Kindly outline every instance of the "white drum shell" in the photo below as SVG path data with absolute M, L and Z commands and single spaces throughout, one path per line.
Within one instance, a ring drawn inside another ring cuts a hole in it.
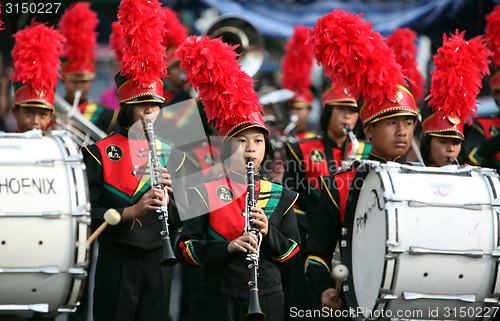
M 455 319 L 454 314 L 458 315 L 461 307 L 471 308 L 466 314 L 455 318 L 461 320 L 474 320 L 485 311 L 486 301 L 494 302 L 498 292 L 497 283 L 498 214 L 495 209 L 498 196 L 495 189 L 499 187 L 498 176 L 493 171 L 475 168 L 460 169 L 456 167 L 438 168 L 425 168 L 402 166 L 395 164 L 378 164 L 370 171 L 364 181 L 358 197 L 352 227 L 352 239 L 345 239 L 343 251 L 350 250 L 351 288 L 347 288 L 356 299 L 355 305 L 368 317 L 369 311 L 382 310 L 408 314 L 400 319 Z M 429 254 L 413 254 L 417 250 L 433 252 Z M 418 314 L 411 311 L 422 311 L 422 316 L 418 318 Z M 430 315 L 430 310 L 437 311 L 437 315 Z M 465 302 L 473 297 L 475 302 Z
M 0 135 L 0 309 L 0 313 L 7 311 L 18 313 L 36 311 L 50 313 L 70 311 L 76 307 L 88 266 L 88 253 L 86 244 L 89 234 L 90 208 L 86 175 L 80 152 L 72 139 L 63 132 L 55 132 L 51 135 Z

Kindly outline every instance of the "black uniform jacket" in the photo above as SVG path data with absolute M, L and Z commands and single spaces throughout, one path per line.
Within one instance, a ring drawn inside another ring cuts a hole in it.
M 113 134 L 99 141 L 95 144 L 82 148 L 90 189 L 92 225 L 94 229 L 104 222 L 103 217 L 106 210 L 114 207 L 121 215 L 125 207 L 131 206 L 139 201 L 143 194 L 151 188 L 148 159 L 147 155 L 148 143 L 143 133 L 137 133 L 122 128 L 118 133 Z M 156 212 L 151 211 L 141 218 L 139 222 L 132 220 L 120 223 L 115 226 L 108 226 L 99 237 L 99 242 L 116 242 L 130 245 L 149 250 L 161 247 L 161 238 L 160 234 L 161 226 Z M 176 176 L 187 163 L 185 154 L 174 149 L 157 139 L 157 150 L 160 162 L 172 176 L 173 185 L 176 180 Z M 169 206 L 169 224 L 179 226 L 180 222 L 177 212 L 171 202 Z M 141 167 L 134 169 L 134 165 Z
M 245 219 L 242 214 L 245 209 L 247 189 L 246 176 L 230 171 L 227 176 L 223 176 L 188 190 L 188 197 L 190 201 L 190 212 L 195 217 L 185 222 L 180 238 L 176 246 L 176 255 L 181 264 L 200 265 L 204 267 L 204 283 L 202 287 L 211 291 L 237 298 L 248 299 L 249 293 L 249 271 L 245 253 L 239 252 L 228 254 L 228 246 L 230 241 L 239 237 L 244 234 L 245 226 Z M 257 203 L 257 207 L 262 208 L 268 217 L 269 227 L 267 235 L 263 237 L 260 250 L 258 285 L 260 295 L 270 294 L 281 290 L 281 282 L 279 266 L 294 264 L 298 257 L 299 247 L 299 237 L 296 219 L 293 209 L 293 205 L 297 198 L 297 193 L 291 191 L 281 185 L 256 177 L 255 188 Z
M 337 173 L 332 177 L 323 177 L 322 194 L 317 213 L 313 216 L 311 230 L 304 250 L 305 264 L 305 271 L 306 277 L 318 298 L 324 290 L 334 287 L 330 274 L 331 264 L 336 245 L 341 237 L 341 229 L 344 219 L 345 211 L 352 182 L 356 176 L 363 177 L 364 173 L 358 172 L 364 168 L 359 166 L 360 162 L 355 162 L 351 168 Z M 369 159 L 384 163 L 388 160 L 370 153 Z M 405 159 L 402 157 L 391 161 L 404 163 Z M 356 185 L 363 182 L 356 180 Z

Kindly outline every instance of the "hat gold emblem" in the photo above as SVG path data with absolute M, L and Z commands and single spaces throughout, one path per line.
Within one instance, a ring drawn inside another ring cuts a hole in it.
M 351 97 L 351 94 L 349 90 L 345 87 L 344 86 L 344 91 L 343 89 L 344 94 L 350 97 Z
M 390 102 L 395 103 L 399 103 L 403 98 L 403 92 L 401 90 L 397 90 L 392 99 L 389 99 Z
M 454 125 L 456 125 L 460 123 L 460 118 L 458 116 L 451 114 L 448 116 L 448 120 Z
M 154 88 L 155 83 L 153 80 L 153 82 L 149 84 L 145 83 L 144 82 L 141 86 L 143 87 L 141 88 L 146 88 L 150 89 Z

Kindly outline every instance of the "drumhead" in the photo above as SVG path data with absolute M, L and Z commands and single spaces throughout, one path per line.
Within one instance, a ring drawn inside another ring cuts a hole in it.
M 29 315 L 33 305 L 41 305 L 45 307 L 39 311 L 53 315 L 61 309 L 71 309 L 77 306 L 88 263 L 88 252 L 86 243 L 89 236 L 90 206 L 87 180 L 82 156 L 72 138 L 63 132 L 55 132 L 49 135 L 18 134 L 0 135 L 0 202 L 3 206 L 0 221 L 0 232 L 2 244 L 0 248 L 0 270 L 0 282 L 4 291 L 0 291 L 0 313 L 8 304 L 10 313 L 18 315 Z
M 392 163 L 382 164 L 367 162 L 360 167 L 353 181 L 347 198 L 341 248 L 343 262 L 350 271 L 344 287 L 347 305 L 355 314 L 354 320 L 379 319 L 378 315 L 403 312 L 406 319 L 419 320 L 446 320 L 446 310 L 461 309 L 476 310 L 486 308 L 488 304 L 499 304 L 494 293 L 498 293 L 499 283 L 496 254 L 499 245 L 498 230 L 497 191 L 500 186 L 498 175 L 487 170 L 470 167 L 450 167 L 434 168 L 414 167 Z M 459 318 L 465 321 L 477 320 L 473 315 Z

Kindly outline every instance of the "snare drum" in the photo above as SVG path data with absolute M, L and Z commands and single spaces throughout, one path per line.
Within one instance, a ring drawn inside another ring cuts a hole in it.
M 71 137 L 64 132 L 56 131 L 49 135 L 42 136 L 40 131 L 32 131 L 22 134 L 0 134 L 0 314 L 31 315 L 34 311 L 49 315 L 76 310 L 87 272 L 88 264 L 88 252 L 86 244 L 89 235 L 90 213 L 87 179 L 81 153 Z
M 348 198 L 341 244 L 342 261 L 350 270 L 349 276 L 343 286 L 348 306 L 355 310 L 356 320 L 405 320 L 414 319 L 479 320 L 494 313 L 490 308 L 498 306 L 500 290 L 497 261 L 500 256 L 499 232 L 500 186 L 499 178 L 495 171 L 473 167 L 459 168 L 453 165 L 437 168 L 415 167 L 393 163 L 385 164 L 366 162 L 355 178 Z

